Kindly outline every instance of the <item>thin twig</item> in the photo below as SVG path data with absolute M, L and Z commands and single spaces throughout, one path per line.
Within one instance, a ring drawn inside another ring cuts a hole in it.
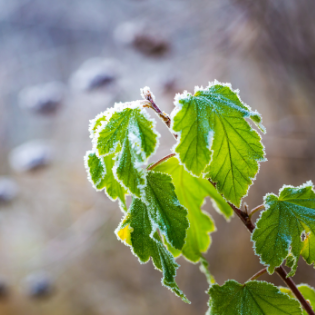
M 256 280 L 258 278 L 262 275 L 266 273 L 267 272 L 267 268 L 266 267 L 264 268 L 251 277 L 248 281 L 252 280 Z
M 254 208 L 250 211 L 248 215 L 251 220 L 252 215 L 258 211 L 263 210 L 265 208 L 264 204 L 262 204 Z
M 251 233 L 252 233 L 255 227 L 251 220 L 250 219 L 247 213 L 236 207 L 236 206 L 229 202 L 227 202 L 229 205 L 233 210 L 236 214 L 241 220 L 250 232 Z M 216 183 L 212 182 L 209 178 L 208 180 L 216 189 Z
M 286 272 L 282 265 L 276 269 L 277 273 L 291 290 L 307 313 L 310 315 L 315 315 L 315 314 L 310 305 L 305 299 L 301 293 L 298 289 L 292 278 L 288 277 Z M 251 216 L 237 207 L 231 203 L 227 202 L 232 209 L 241 220 L 251 234 L 255 228 L 255 226 L 251 220 Z M 171 121 L 170 117 L 163 113 L 155 103 L 152 97 L 145 98 L 151 103 L 151 106 L 143 105 L 151 108 L 156 111 L 156 112 L 163 120 L 170 129 Z M 159 161 L 149 167 L 148 169 L 151 169 L 165 160 L 175 155 L 174 153 L 165 157 Z M 254 208 L 251 212 L 253 215 L 253 210 L 257 211 L 262 209 L 260 204 L 260 206 Z M 217 186 L 209 178 L 209 182 L 215 187 Z M 177 138 L 177 134 L 173 134 L 175 138 Z
M 232 203 L 228 202 L 227 202 L 229 205 L 241 220 L 243 223 L 247 228 L 250 232 L 251 234 L 255 228 L 255 226 L 252 222 L 247 214 L 240 209 L 233 205 Z
M 147 107 L 150 107 L 159 115 L 169 128 L 170 128 L 171 120 L 169 116 L 164 112 L 162 112 L 158 106 L 156 104 L 153 99 L 151 95 L 147 96 L 147 99 L 150 103 L 151 104 Z M 145 107 L 147 106 L 146 104 Z
M 292 279 L 293 278 L 287 277 L 287 274 L 283 266 L 281 266 L 275 269 L 277 273 L 291 290 L 295 296 L 299 301 L 303 307 L 309 315 L 313 315 L 315 314 L 311 306 L 305 299 L 301 293 Z
M 169 116 L 164 112 L 162 112 L 158 105 L 155 103 L 152 95 L 150 91 L 148 90 L 145 95 L 142 96 L 146 99 L 145 100 L 149 101 L 149 103 L 144 105 L 144 107 L 148 107 L 154 110 L 165 123 L 169 129 L 171 125 L 171 120 Z M 177 138 L 177 134 L 173 134 L 174 137 Z
M 158 161 L 147 168 L 147 170 L 151 170 L 158 165 L 164 161 L 176 155 L 174 154 L 176 153 L 172 153 L 164 157 Z

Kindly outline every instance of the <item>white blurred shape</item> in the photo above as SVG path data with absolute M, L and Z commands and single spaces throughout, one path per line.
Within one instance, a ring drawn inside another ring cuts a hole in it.
M 10 154 L 9 159 L 10 164 L 13 169 L 18 172 L 23 172 L 33 170 L 42 166 L 46 166 L 51 162 L 52 158 L 52 150 L 51 146 L 43 141 L 38 140 L 34 140 L 23 144 L 14 149 Z
M 142 28 L 144 27 L 142 25 L 130 22 L 126 22 L 121 24 L 115 29 L 114 34 L 114 38 L 119 42 L 127 45 L 132 44 L 135 40 L 137 36 L 137 34 L 141 33 Z
M 42 84 L 24 88 L 19 94 L 19 104 L 21 108 L 29 110 L 37 113 L 44 114 L 48 114 L 56 111 L 60 106 L 63 100 L 65 93 L 65 87 L 62 83 L 58 82 L 49 82 L 51 83 Z
M 114 32 L 114 36 L 115 40 L 123 44 L 127 45 L 131 45 L 138 51 L 146 55 L 151 56 L 161 56 L 170 50 L 170 43 L 159 31 L 152 29 L 144 24 L 138 23 L 125 22 L 117 27 Z
M 31 274 L 26 277 L 25 282 L 26 291 L 27 295 L 33 298 L 43 298 L 49 296 L 53 291 L 53 283 L 52 279 L 50 275 L 44 272 L 37 272 Z
M 15 198 L 18 192 L 18 188 L 16 182 L 11 179 L 8 177 L 0 177 L 0 203 L 3 202 L 8 202 Z
M 83 91 L 91 91 L 95 89 L 100 88 L 106 87 L 110 85 L 115 82 L 119 74 L 120 70 L 120 65 L 118 61 L 113 59 L 91 58 L 84 62 L 75 73 L 71 76 L 70 80 L 70 84 L 72 88 L 77 89 Z

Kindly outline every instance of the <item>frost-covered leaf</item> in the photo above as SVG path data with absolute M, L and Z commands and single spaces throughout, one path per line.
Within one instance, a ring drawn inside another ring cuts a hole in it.
M 210 297 L 208 314 L 211 315 L 289 315 L 301 315 L 302 313 L 299 303 L 285 294 L 279 291 L 279 289 L 270 283 L 259 281 L 249 281 L 244 284 L 241 284 L 233 280 L 228 280 L 223 286 L 215 285 L 211 286 L 209 292 Z
M 108 155 L 104 157 L 98 158 L 93 151 L 87 151 L 85 158 L 85 163 L 89 178 L 94 187 L 98 190 L 102 190 L 104 189 L 109 198 L 113 200 L 119 199 L 121 203 L 123 209 L 126 210 L 125 196 L 127 193 L 120 183 L 116 180 L 113 173 L 114 159 L 114 153 Z
M 114 171 L 119 181 L 133 194 L 140 197 L 140 189 L 145 183 L 145 175 L 140 166 L 146 163 L 148 158 L 152 155 L 156 148 L 158 143 L 157 141 L 158 135 L 154 129 L 154 125 L 152 120 L 150 120 L 139 102 L 133 102 L 135 103 L 116 104 L 114 108 L 104 113 L 105 117 L 102 125 L 97 127 L 97 132 L 94 138 L 95 146 L 95 150 L 98 156 L 102 157 L 117 151 L 117 159 L 115 159 Z M 89 128 L 93 130 L 97 124 L 99 124 L 98 118 L 95 122 L 94 127 Z
M 231 208 L 207 179 L 194 177 L 188 172 L 187 172 L 183 166 L 179 164 L 177 157 L 172 157 L 153 168 L 157 171 L 168 174 L 172 177 L 172 181 L 175 187 L 175 192 L 179 201 L 188 211 L 188 218 L 190 225 L 188 229 L 184 247 L 182 249 L 182 254 L 188 259 L 196 263 L 202 257 L 202 253 L 207 251 L 210 245 L 211 239 L 209 234 L 215 230 L 215 226 L 213 221 L 209 214 L 200 209 L 204 201 L 205 197 L 209 196 L 212 200 L 214 207 L 228 219 L 233 214 L 233 210 Z M 181 253 L 173 251 L 175 250 L 168 247 L 175 257 Z
M 292 269 L 289 275 L 292 276 L 296 271 L 298 259 L 300 255 L 310 264 L 315 263 L 315 194 L 313 190 L 312 182 L 308 182 L 300 187 L 285 186 L 279 190 L 279 197 L 273 194 L 267 194 L 264 199 L 264 202 L 266 210 L 262 212 L 252 236 L 253 241 L 256 254 L 260 255 L 262 263 L 268 266 L 268 272 L 273 273 L 275 268 L 281 265 L 284 260 L 289 257 L 288 264 Z
M 130 216 L 127 214 L 122 221 L 116 230 L 117 231 L 115 231 L 118 238 L 127 245 L 132 246 L 131 239 L 131 233 L 133 230 L 130 226 Z
M 297 287 L 303 296 L 310 304 L 313 310 L 314 312 L 315 310 L 315 289 L 306 284 L 301 284 L 297 286 Z M 292 298 L 296 298 L 290 289 L 289 289 L 285 287 L 279 287 L 280 291 L 287 294 Z M 307 315 L 308 314 L 303 308 L 303 315 Z
M 169 243 L 176 249 L 182 249 L 185 243 L 186 231 L 189 226 L 187 215 L 187 211 L 180 203 L 175 193 L 175 188 L 172 182 L 172 179 L 169 175 L 153 171 L 148 171 L 146 178 L 147 184 L 144 189 L 143 199 L 148 209 L 151 222 L 158 227 Z
M 198 177 L 203 173 L 217 184 L 218 191 L 223 194 L 225 198 L 237 206 L 240 206 L 241 199 L 247 192 L 259 168 L 258 162 L 264 161 L 264 150 L 259 134 L 252 128 L 244 118 L 249 118 L 263 130 L 260 115 L 256 112 L 251 111 L 240 99 L 237 91 L 233 91 L 230 86 L 216 82 L 204 89 L 197 88 L 194 95 L 187 93 L 177 95 L 175 103 L 176 107 L 172 114 L 172 130 L 180 135 L 175 150 L 180 160 L 188 170 Z
M 107 122 L 107 118 L 106 118 L 109 113 L 103 112 L 99 114 L 94 118 L 95 119 L 90 120 L 89 130 L 91 139 L 92 138 L 94 138 L 94 136 L 98 128 L 102 126 L 102 122 L 103 123 Z
M 166 246 L 168 250 L 169 250 L 174 257 L 175 258 L 179 257 L 181 254 L 181 250 L 177 249 L 176 249 L 168 243 L 165 237 L 163 237 L 163 242 Z
M 139 198 L 133 198 L 133 200 L 126 216 L 122 223 L 116 232 L 119 238 L 121 239 L 131 246 L 133 253 L 139 258 L 140 262 L 145 263 L 151 258 L 155 267 L 163 272 L 162 284 L 170 289 L 186 303 L 190 303 L 182 291 L 178 287 L 175 281 L 176 270 L 179 266 L 175 261 L 171 253 L 166 249 L 161 240 L 157 231 L 155 231 L 148 214 L 148 210 L 145 204 Z

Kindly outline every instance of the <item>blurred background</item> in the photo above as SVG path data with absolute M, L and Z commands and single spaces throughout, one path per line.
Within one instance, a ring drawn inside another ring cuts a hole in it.
M 140 100 L 139 88 L 149 85 L 163 111 L 172 112 L 174 94 L 187 89 L 192 92 L 195 85 L 207 85 L 209 81 L 231 82 L 234 89 L 240 89 L 242 100 L 262 114 L 267 131 L 263 138 L 269 162 L 261 164 L 261 169 L 246 201 L 250 208 L 262 203 L 262 198 L 268 191 L 277 193 L 283 184 L 299 185 L 314 178 L 315 164 L 314 89 L 315 77 L 315 2 L 310 0 L 254 1 L 246 0 L 196 1 L 180 0 L 67 0 L 44 1 L 38 0 L 0 0 L 0 313 L 6 315 L 44 315 L 203 314 L 207 310 L 206 280 L 197 267 L 179 258 L 178 284 L 193 303 L 187 306 L 160 284 L 161 275 L 150 263 L 141 266 L 127 247 L 117 240 L 114 231 L 123 216 L 117 204 L 109 201 L 102 192 L 96 192 L 86 178 L 82 157 L 91 147 L 88 131 L 89 120 L 118 101 Z M 204 207 L 214 218 L 219 230 L 212 234 L 213 244 L 206 255 L 211 271 L 220 285 L 230 278 L 244 282 L 260 269 L 259 259 L 253 253 L 249 235 L 236 217 L 228 223 L 216 213 L 208 200 Z M 174 140 L 163 123 L 159 122 L 158 129 L 162 136 L 160 148 L 151 162 L 169 153 Z M 307 282 L 315 287 L 315 270 L 301 261 L 295 279 L 296 283 Z M 278 277 L 265 275 L 261 278 L 281 285 Z

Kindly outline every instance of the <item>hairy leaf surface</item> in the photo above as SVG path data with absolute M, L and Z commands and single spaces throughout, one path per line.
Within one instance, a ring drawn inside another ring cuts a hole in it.
M 97 127 L 97 133 L 94 138 L 95 144 L 95 149 L 98 156 L 105 156 L 117 151 L 117 158 L 114 167 L 118 180 L 133 194 L 140 197 L 140 189 L 145 183 L 145 176 L 143 170 L 139 167 L 143 165 L 156 149 L 158 135 L 154 130 L 153 121 L 148 118 L 143 109 L 137 106 L 137 102 L 133 103 L 117 104 L 107 113 L 104 122 L 96 120 L 95 125 L 101 123 L 102 125 Z
M 250 118 L 262 129 L 260 115 L 256 112 L 252 112 L 240 99 L 237 93 L 228 86 L 216 82 L 204 89 L 197 89 L 194 95 L 187 93 L 176 97 L 176 107 L 172 114 L 172 130 L 180 135 L 175 150 L 180 160 L 188 170 L 198 177 L 203 173 L 217 184 L 218 191 L 223 194 L 225 198 L 237 206 L 240 206 L 241 198 L 246 195 L 249 187 L 259 168 L 258 161 L 264 161 L 264 149 L 259 134 L 252 128 L 244 118 Z
M 288 264 L 292 269 L 289 275 L 292 276 L 296 271 L 298 259 L 300 255 L 310 264 L 315 263 L 315 194 L 313 190 L 312 182 L 308 182 L 300 187 L 284 186 L 279 192 L 279 197 L 273 194 L 269 194 L 265 196 L 264 202 L 266 210 L 262 212 L 261 216 L 257 223 L 254 231 L 252 237 L 256 254 L 260 255 L 262 262 L 268 266 L 268 272 L 273 273 L 275 268 L 281 265 L 284 260 L 288 257 Z
M 159 227 L 160 230 L 170 244 L 177 249 L 182 249 L 185 243 L 186 231 L 189 226 L 189 223 L 187 217 L 187 210 L 180 203 L 175 193 L 175 188 L 172 182 L 172 179 L 169 175 L 148 170 L 146 178 L 147 184 L 144 189 L 144 193 L 143 198 L 149 212 L 149 216 L 152 223 Z
M 200 177 L 200 178 L 195 177 L 185 170 L 183 166 L 179 164 L 177 157 L 172 157 L 153 168 L 157 171 L 168 174 L 172 177 L 172 181 L 175 187 L 175 192 L 179 201 L 188 211 L 188 218 L 190 225 L 187 231 L 187 235 L 184 247 L 182 249 L 182 254 L 188 259 L 194 262 L 199 261 L 203 253 L 207 251 L 210 245 L 211 239 L 209 234 L 215 230 L 215 226 L 213 221 L 209 214 L 200 209 L 204 201 L 205 197 L 209 196 L 212 200 L 216 210 L 228 218 L 233 214 L 233 210 L 231 208 L 208 180 Z M 174 255 L 174 256 L 178 256 L 181 252 L 174 252 L 174 250 L 169 248 Z
M 154 230 L 148 214 L 148 210 L 145 204 L 139 198 L 134 198 L 125 219 L 117 231 L 117 235 L 128 244 L 131 246 L 134 253 L 142 263 L 146 263 L 151 257 L 154 265 L 157 269 L 162 271 L 163 275 L 162 284 L 163 284 L 170 289 L 186 303 L 190 303 L 184 294 L 179 288 L 175 281 L 176 270 L 179 266 L 175 261 L 173 256 L 165 247 L 162 242 L 158 233 Z
M 88 176 L 93 185 L 97 190 L 101 190 L 105 189 L 105 191 L 109 198 L 113 200 L 119 199 L 121 203 L 123 209 L 126 210 L 125 196 L 127 193 L 120 183 L 116 180 L 113 173 L 114 159 L 114 154 L 110 154 L 99 159 L 93 151 L 87 151 L 85 158 L 86 169 L 88 173 Z
M 315 310 L 315 289 L 306 284 L 301 284 L 297 286 L 297 287 L 303 296 L 310 304 L 313 310 L 314 312 Z M 296 298 L 290 289 L 289 289 L 285 287 L 279 287 L 280 291 L 289 295 L 290 297 L 295 298 Z M 308 315 L 308 314 L 303 308 L 303 315 Z
M 259 281 L 249 281 L 244 284 L 241 284 L 233 280 L 228 280 L 223 286 L 215 285 L 211 286 L 209 292 L 210 298 L 208 315 L 266 315 L 301 315 L 302 311 L 298 302 L 285 294 L 279 291 L 279 289 L 270 283 Z

